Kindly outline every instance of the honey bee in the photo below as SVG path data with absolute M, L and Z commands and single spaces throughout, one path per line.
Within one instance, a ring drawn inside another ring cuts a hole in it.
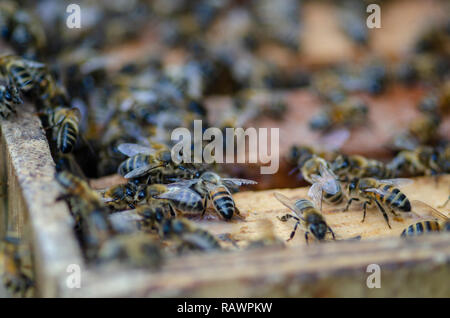
M 29 247 L 24 244 L 16 235 L 10 235 L 13 233 L 8 233 L 6 237 L 0 242 L 0 274 L 3 284 L 11 294 L 13 297 L 32 297 L 34 293 L 34 289 L 33 270 L 31 260 L 31 253 Z
M 369 110 L 367 106 L 362 100 L 355 98 L 347 98 L 340 102 L 326 109 L 321 113 L 312 118 L 309 123 L 311 129 L 316 130 L 327 131 L 337 127 L 352 127 L 366 122 L 368 118 L 368 112 Z
M 401 236 L 404 237 L 416 236 L 424 234 L 433 232 L 450 231 L 450 220 L 447 216 L 426 204 L 420 201 L 414 200 L 414 212 L 418 211 L 420 206 L 422 217 L 425 211 L 424 208 L 425 208 L 427 213 L 430 212 L 432 216 L 439 220 L 424 220 L 410 225 L 402 231 Z
M 56 142 L 58 150 L 64 153 L 70 153 L 73 149 L 77 141 L 79 133 L 79 123 L 81 119 L 81 115 L 80 111 L 76 108 L 57 107 L 56 109 L 48 109 L 47 112 L 48 116 L 47 118 L 49 126 L 48 129 L 53 128 L 54 135 L 56 135 Z
M 92 190 L 86 182 L 66 171 L 56 173 L 56 179 L 64 190 L 63 194 L 58 197 L 57 200 L 69 199 L 73 199 L 71 204 L 72 210 L 77 211 L 75 217 L 79 217 L 82 236 L 82 244 L 86 249 L 86 257 L 90 260 L 96 257 L 100 248 L 110 237 L 116 233 L 108 218 L 109 212 L 103 204 L 100 194 Z
M 135 198 L 138 185 L 130 182 L 129 183 L 116 185 L 109 188 L 104 192 L 103 197 L 104 201 L 106 205 L 114 210 L 124 210 L 128 208 L 134 209 L 136 202 Z
M 450 172 L 450 146 L 446 146 L 434 148 L 429 146 L 421 146 L 411 150 L 405 150 L 398 153 L 394 159 L 387 164 L 387 168 L 393 171 L 396 171 L 397 175 L 413 176 L 426 175 L 437 175 L 441 173 L 446 173 Z
M 169 200 L 159 199 L 155 199 L 153 198 L 143 205 L 137 207 L 136 210 L 137 214 L 141 217 L 140 223 L 140 227 L 144 229 L 148 229 L 157 228 L 158 225 L 162 224 L 163 220 L 175 217 L 176 215 L 171 203 Z
M 0 21 L 1 35 L 5 41 L 9 43 L 20 55 L 34 56 L 39 53 L 42 53 L 47 43 L 46 36 L 41 21 L 27 10 L 23 9 L 14 2 L 4 0 L 0 5 Z
M 206 212 L 207 206 L 206 198 L 182 182 L 165 185 L 152 185 L 144 190 L 147 201 L 148 203 L 152 199 L 162 200 L 164 202 L 168 202 L 175 212 L 184 215 L 202 215 Z
M 422 112 L 436 115 L 443 116 L 450 113 L 450 80 L 446 80 L 443 84 L 439 86 L 439 88 L 423 98 L 419 104 L 419 110 Z
M 300 146 L 296 145 L 292 146 L 287 156 L 287 160 L 289 163 L 297 166 L 296 170 L 301 168 L 308 160 L 315 156 L 322 158 L 327 161 L 334 161 L 339 154 L 338 151 L 344 144 L 348 139 L 351 133 L 346 129 L 339 129 L 332 132 L 326 135 L 321 137 L 319 141 L 319 146 L 308 146 L 304 145 Z
M 293 201 L 280 193 L 276 192 L 273 194 L 281 203 L 295 213 L 295 215 L 291 214 L 287 214 L 278 219 L 284 222 L 292 218 L 297 221 L 292 232 L 291 232 L 288 242 L 294 237 L 298 227 L 302 222 L 305 229 L 305 238 L 307 245 L 310 232 L 319 241 L 323 241 L 329 231 L 332 235 L 333 239 L 335 239 L 335 235 L 331 228 L 327 224 L 321 213 L 316 209 L 311 201 L 304 199 Z
M 424 113 L 414 120 L 410 122 L 409 126 L 406 132 L 404 132 L 394 137 L 393 141 L 391 143 L 391 148 L 398 149 L 411 149 L 416 147 L 420 145 L 427 144 L 431 143 L 437 139 L 439 127 L 441 120 L 439 115 L 432 113 Z
M 378 180 L 374 178 L 355 178 L 350 181 L 347 187 L 349 199 L 344 210 L 346 212 L 353 201 L 363 201 L 363 207 L 364 213 L 362 222 L 364 222 L 366 214 L 367 206 L 371 206 L 374 202 L 376 204 L 383 216 L 389 228 L 391 228 L 389 221 L 389 219 L 384 207 L 388 208 L 393 215 L 397 216 L 396 211 L 407 212 L 411 212 L 411 203 L 404 193 L 394 186 L 410 184 L 413 181 L 409 179 L 392 179 Z
M 136 210 L 121 212 L 111 215 L 114 223 L 132 222 L 131 227 L 147 231 L 156 230 L 162 239 L 172 240 L 178 243 L 178 249 L 185 249 L 207 251 L 221 248 L 220 244 L 214 236 L 207 231 L 197 226 L 193 222 L 181 217 L 176 219 L 170 204 L 161 200 L 156 200 L 148 204 L 140 205 Z M 124 227 L 123 223 L 117 226 Z
M 98 253 L 98 263 L 117 261 L 123 261 L 139 268 L 157 268 L 161 266 L 164 260 L 164 256 L 158 243 L 153 240 L 148 234 L 137 232 L 136 233 L 126 234 L 120 234 L 113 237 L 108 240 L 103 244 Z
M 169 219 L 165 219 L 160 226 L 160 232 L 163 238 L 175 240 L 179 243 L 179 249 L 184 249 L 206 251 L 216 250 L 221 248 L 220 244 L 214 235 L 213 235 L 207 231 L 200 228 L 190 221 L 184 218 L 171 218 Z
M 363 178 L 370 177 L 378 179 L 389 179 L 394 177 L 395 173 L 390 169 L 382 162 L 374 159 L 367 159 L 362 156 L 358 155 L 349 155 L 341 154 L 331 163 L 331 167 L 334 173 L 339 177 L 341 181 L 346 181 L 350 179 L 357 178 Z
M 23 100 L 21 99 L 19 90 L 15 87 L 10 85 L 5 86 L 0 84 L 0 113 L 1 117 L 7 119 L 11 113 L 16 113 L 15 106 L 23 103 Z
M 118 150 L 129 157 L 128 159 L 121 163 L 118 169 L 118 173 L 128 179 L 140 177 L 144 176 L 154 169 L 166 167 L 173 164 L 170 150 L 164 149 L 158 150 L 136 144 L 130 144 L 126 143 L 118 146 Z
M 12 55 L 4 55 L 0 57 L 0 69 L 2 76 L 10 81 L 10 84 L 15 86 L 21 91 L 27 92 L 34 88 L 36 84 L 36 78 L 45 67 L 45 65 L 34 61 L 25 59 L 18 56 Z
M 236 206 L 231 194 L 229 188 L 235 186 L 240 186 L 246 184 L 256 184 L 257 182 L 248 179 L 228 178 L 223 178 L 214 172 L 206 171 L 197 179 L 185 180 L 171 184 L 174 185 L 191 187 L 192 185 L 196 193 L 205 200 L 204 206 L 206 212 L 206 208 L 208 201 L 211 201 L 215 211 L 223 218 L 226 220 L 230 220 L 234 214 L 240 215 L 240 212 Z M 164 198 L 167 194 L 164 194 L 158 197 Z
M 318 197 L 320 202 L 320 211 L 321 209 L 322 197 L 325 202 L 332 204 L 338 204 L 342 202 L 344 198 L 344 196 L 340 182 L 338 178 L 331 169 L 330 164 L 324 159 L 314 155 L 313 157 L 305 162 L 301 168 L 301 172 L 304 179 L 312 185 L 309 191 L 309 194 L 314 197 Z

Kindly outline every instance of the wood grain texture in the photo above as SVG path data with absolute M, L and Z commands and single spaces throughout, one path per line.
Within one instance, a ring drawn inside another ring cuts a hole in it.
M 309 247 L 256 249 L 243 252 L 208 254 L 169 260 L 160 272 L 128 271 L 118 267 L 100 271 L 89 271 L 84 273 L 82 289 L 62 290 L 64 297 L 90 297 L 94 296 L 117 297 L 123 296 L 136 297 L 413 297 L 450 297 L 450 286 L 444 282 L 450 277 L 450 248 L 448 241 L 450 234 L 428 236 L 411 240 L 389 239 L 375 241 L 330 243 Z M 369 274 L 366 271 L 369 264 L 378 264 L 381 269 L 381 289 L 369 289 L 365 283 Z
M 69 264 L 83 264 L 79 248 L 74 236 L 72 228 L 73 222 L 66 204 L 62 202 L 57 203 L 56 199 L 60 192 L 59 188 L 54 178 L 55 169 L 46 138 L 39 119 L 35 114 L 34 108 L 26 104 L 16 117 L 1 121 L 2 143 L 2 165 L 6 165 L 6 173 L 1 176 L 7 183 L 7 209 L 3 211 L 2 219 L 7 219 L 6 228 L 15 232 L 24 240 L 32 243 L 35 262 L 35 269 L 39 295 L 49 297 L 57 295 L 56 282 L 63 276 L 67 276 L 66 269 Z

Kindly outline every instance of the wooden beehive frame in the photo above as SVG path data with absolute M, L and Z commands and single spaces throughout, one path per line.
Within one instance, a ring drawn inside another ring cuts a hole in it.
M 34 255 L 38 295 L 43 297 L 146 296 L 252 297 L 285 296 L 450 296 L 450 285 L 444 282 L 450 277 L 450 234 L 432 235 L 418 239 L 404 240 L 397 238 L 356 242 L 341 242 L 334 244 L 319 244 L 282 249 L 273 247 L 247 251 L 186 256 L 181 263 L 179 258 L 169 259 L 160 271 L 151 272 L 112 265 L 99 268 L 86 268 L 72 228 L 72 219 L 66 204 L 55 200 L 59 193 L 59 188 L 54 178 L 54 165 L 42 126 L 31 105 L 26 105 L 17 117 L 1 122 L 2 162 L 0 166 L 4 193 L 7 198 L 0 207 L 1 216 L 0 234 L 4 234 L 7 229 L 13 230 L 31 243 Z M 382 284 L 380 289 L 369 289 L 365 283 L 369 274 L 366 270 L 369 264 L 378 264 L 382 270 Z M 69 274 L 67 270 L 70 264 L 81 265 L 81 289 L 69 289 L 65 283 Z

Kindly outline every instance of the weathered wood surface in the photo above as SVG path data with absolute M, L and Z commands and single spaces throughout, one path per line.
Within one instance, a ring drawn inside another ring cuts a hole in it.
M 54 165 L 45 135 L 39 119 L 35 114 L 35 110 L 29 105 L 24 105 L 23 110 L 18 112 L 17 117 L 13 116 L 8 120 L 1 120 L 2 173 L 1 178 L 7 186 L 7 196 L 3 203 L 6 207 L 2 212 L 3 236 L 6 229 L 16 232 L 23 239 L 32 243 L 35 262 L 36 279 L 39 287 L 38 292 L 41 297 L 57 296 L 56 283 L 62 276 L 67 276 L 66 268 L 70 264 L 83 264 L 79 248 L 74 236 L 72 228 L 73 221 L 65 203 L 61 202 L 57 203 L 56 199 L 60 192 L 59 188 L 54 178 Z
M 186 257 L 182 260 L 173 258 L 164 266 L 160 272 L 150 273 L 113 268 L 105 271 L 90 271 L 83 273 L 82 289 L 61 289 L 64 297 L 91 297 L 95 296 L 116 297 L 124 296 L 137 297 L 450 297 L 450 286 L 447 282 L 450 276 L 450 246 L 448 242 L 450 234 L 430 236 L 412 240 L 389 239 L 377 241 L 331 243 L 308 247 L 255 249 L 243 252 L 210 254 Z M 369 289 L 366 283 L 369 274 L 366 267 L 371 264 L 378 264 L 381 270 L 381 289 Z

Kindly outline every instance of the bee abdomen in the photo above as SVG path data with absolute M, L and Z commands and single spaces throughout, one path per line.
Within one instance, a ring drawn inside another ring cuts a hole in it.
M 135 169 L 139 168 L 150 163 L 150 157 L 146 155 L 139 154 L 125 160 L 125 161 L 120 164 L 118 170 L 119 174 L 123 176 Z
M 220 248 L 220 244 L 219 243 L 213 235 L 206 231 L 199 229 L 194 232 L 196 234 L 203 239 L 200 245 L 202 245 L 203 249 L 216 249 Z
M 235 204 L 229 192 L 224 190 L 213 193 L 211 196 L 214 206 L 219 213 L 226 219 L 231 219 L 234 213 L 235 209 Z
M 401 234 L 401 236 L 405 237 L 406 236 L 415 236 L 423 234 L 423 233 L 438 232 L 440 231 L 440 226 L 438 222 L 436 221 L 423 221 L 415 224 L 413 224 L 406 228 Z
M 342 191 L 340 191 L 334 194 L 330 194 L 325 192 L 324 194 L 324 198 L 326 202 L 333 204 L 338 204 L 342 202 L 343 200 L 343 195 Z
M 382 189 L 389 192 L 389 195 L 379 195 L 381 196 L 383 201 L 388 205 L 397 209 L 404 212 L 410 212 L 411 210 L 411 205 L 409 200 L 404 193 L 403 194 L 400 190 L 389 185 L 387 185 Z
M 73 121 L 69 121 L 65 123 L 64 123 L 60 129 L 60 132 L 58 136 L 58 147 L 61 151 L 63 153 L 67 153 L 71 152 L 77 140 L 78 132 L 78 128 L 77 123 L 71 122 Z
M 13 66 L 9 70 L 15 84 L 22 90 L 27 91 L 31 89 L 34 85 L 33 80 L 31 75 L 24 67 L 18 66 Z

